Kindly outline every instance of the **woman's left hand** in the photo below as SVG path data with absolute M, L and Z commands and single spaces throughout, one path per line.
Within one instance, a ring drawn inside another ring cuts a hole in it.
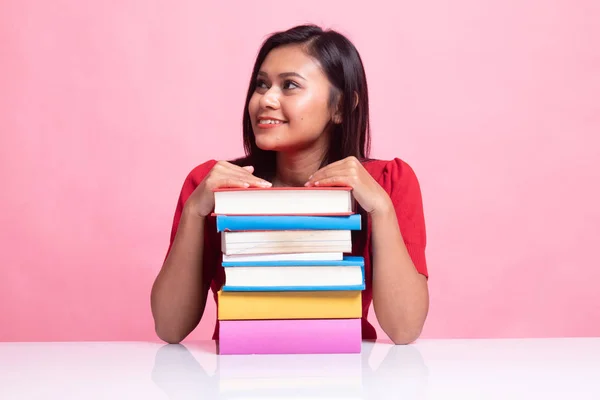
M 369 173 L 362 165 L 356 157 L 351 156 L 328 165 L 322 168 L 313 174 L 305 184 L 305 186 L 327 187 L 328 186 L 347 186 L 352 188 L 353 196 L 358 203 L 367 213 L 371 214 L 378 211 L 389 210 L 392 206 L 390 198 L 387 193 Z

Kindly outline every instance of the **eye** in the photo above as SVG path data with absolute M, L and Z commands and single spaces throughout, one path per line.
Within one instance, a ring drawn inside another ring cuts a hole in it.
M 256 89 L 260 89 L 265 90 L 263 89 L 268 89 L 268 86 L 264 79 L 258 79 L 256 83 Z
M 285 82 L 284 80 L 283 89 L 285 90 L 289 90 L 297 88 L 299 88 L 299 85 L 295 82 L 291 80 L 286 80 Z

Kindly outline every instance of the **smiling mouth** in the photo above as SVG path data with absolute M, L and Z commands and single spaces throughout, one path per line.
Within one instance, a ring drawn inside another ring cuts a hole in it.
M 257 127 L 260 129 L 270 129 L 274 128 L 279 127 L 287 123 L 286 121 L 277 120 L 271 119 L 259 119 L 257 122 Z
M 283 122 L 285 121 L 270 119 L 259 119 L 258 122 L 259 125 L 280 125 L 286 122 Z

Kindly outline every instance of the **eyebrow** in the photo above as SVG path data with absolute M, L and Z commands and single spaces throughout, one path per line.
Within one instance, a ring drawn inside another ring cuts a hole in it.
M 297 77 L 303 80 L 307 80 L 303 76 L 295 72 L 285 72 L 278 75 L 279 78 L 296 77 Z M 267 73 L 263 71 L 259 71 L 258 74 L 258 76 L 268 77 L 268 75 Z

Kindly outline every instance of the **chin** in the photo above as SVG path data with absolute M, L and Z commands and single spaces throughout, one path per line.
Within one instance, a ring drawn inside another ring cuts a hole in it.
M 282 151 L 284 148 L 277 141 L 270 138 L 266 138 L 256 137 L 255 135 L 255 139 L 257 147 L 262 150 L 267 151 Z
M 296 151 L 313 146 L 318 141 L 318 137 L 294 137 L 294 133 L 288 132 L 279 132 L 259 130 L 255 130 L 254 133 L 255 142 L 258 148 L 265 151 L 272 151 L 283 152 Z
M 269 132 L 261 132 L 254 135 L 256 144 L 259 149 L 267 151 L 282 151 L 282 144 L 281 138 L 277 135 L 273 133 Z

